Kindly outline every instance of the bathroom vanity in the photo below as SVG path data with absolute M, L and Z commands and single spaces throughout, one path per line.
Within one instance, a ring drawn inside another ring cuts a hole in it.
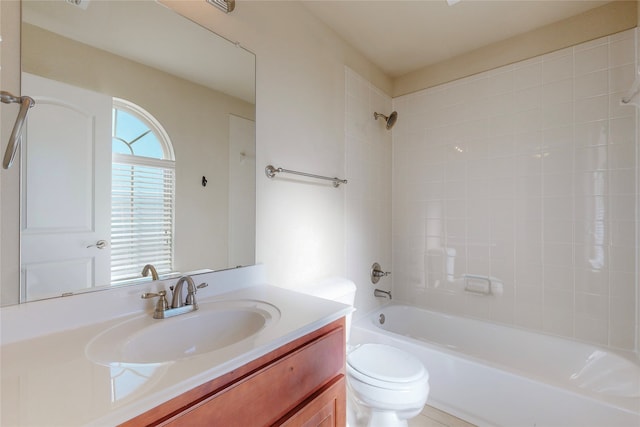
M 68 310 L 66 299 L 1 308 L 2 344 L 0 348 L 2 360 L 1 382 L 2 402 L 0 424 L 13 426 L 74 425 L 110 426 L 179 425 L 327 425 L 340 426 L 345 424 L 345 317 L 352 310 L 346 305 L 263 284 L 261 265 L 243 269 L 199 275 L 197 279 L 210 285 L 198 293 L 199 311 L 166 319 L 152 319 L 154 301 L 140 299 L 142 292 L 156 292 L 172 284 L 167 281 L 73 297 L 73 310 Z M 202 344 L 224 335 L 224 329 L 237 330 L 237 324 L 255 318 L 237 314 L 252 311 L 264 314 L 266 321 L 248 334 L 211 348 Z M 210 323 L 204 328 L 197 328 L 197 316 Z M 191 335 L 186 329 L 196 329 L 197 335 Z M 193 338 L 198 342 L 188 345 Z
M 306 335 L 220 377 L 216 378 L 122 424 L 127 427 L 146 425 L 179 426 L 210 425 L 268 426 L 273 425 L 304 426 L 345 426 L 345 351 L 344 320 L 339 320 Z

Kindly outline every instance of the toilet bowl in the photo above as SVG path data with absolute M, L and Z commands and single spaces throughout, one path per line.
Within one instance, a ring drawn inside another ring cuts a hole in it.
M 352 348 L 347 345 L 347 423 L 349 427 L 407 427 L 407 420 L 418 415 L 422 410 L 429 395 L 428 372 L 419 359 L 402 350 L 385 344 L 367 343 Z M 301 292 L 347 304 L 353 306 L 356 288 L 354 282 L 340 278 L 333 278 L 298 290 Z M 349 338 L 351 315 L 346 318 L 347 332 L 347 343 Z
M 349 352 L 347 356 L 347 381 L 351 402 L 349 410 L 350 425 L 376 427 L 407 426 L 407 420 L 414 417 L 420 413 L 426 402 L 429 392 L 428 373 L 420 361 L 409 353 L 388 345 L 367 343 L 360 346 Z

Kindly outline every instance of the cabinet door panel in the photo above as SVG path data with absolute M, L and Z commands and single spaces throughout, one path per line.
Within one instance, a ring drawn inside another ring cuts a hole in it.
M 298 410 L 288 419 L 279 425 L 283 427 L 341 427 L 346 425 L 346 384 L 344 375 L 340 375 L 330 384 L 326 386 L 311 399 L 308 403 Z

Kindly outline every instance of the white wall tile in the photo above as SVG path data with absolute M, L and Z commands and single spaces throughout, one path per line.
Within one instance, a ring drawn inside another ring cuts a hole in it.
M 575 119 L 576 123 L 581 123 L 607 119 L 609 110 L 608 107 L 609 100 L 607 96 L 604 95 L 575 100 Z
M 635 42 L 634 38 L 632 36 L 617 40 L 610 40 L 610 48 L 609 67 L 613 68 L 622 65 L 634 63 L 634 58 Z
M 571 55 L 571 51 L 563 50 L 564 55 L 555 57 L 555 56 L 546 56 L 543 63 L 543 82 L 547 83 L 565 79 L 573 77 L 573 55 Z
M 573 101 L 574 87 L 574 80 L 571 78 L 564 78 L 566 79 L 550 82 L 551 83 L 545 82 L 542 88 L 542 100 L 545 106 L 553 105 L 555 104 L 571 102 Z M 572 75 L 568 76 L 572 78 Z M 608 78 L 606 80 L 608 84 Z M 502 95 L 507 96 L 508 94 Z
M 604 170 L 597 171 L 579 171 L 574 175 L 575 193 L 576 197 L 587 196 L 605 196 L 609 194 L 611 188 L 609 183 L 610 179 L 609 179 L 611 172 Z
M 575 125 L 575 143 L 577 147 L 585 146 L 606 145 L 609 141 L 609 120 L 605 119 L 600 121 L 581 123 Z
M 513 200 L 512 200 L 516 193 L 516 182 L 512 179 L 512 175 L 506 178 L 500 177 L 492 179 L 489 181 L 490 187 L 489 196 L 493 199 L 510 198 L 509 201 L 513 207 Z M 508 158 L 507 161 L 513 164 L 513 158 Z M 510 212 L 511 216 L 514 213 Z
M 515 181 L 516 185 L 516 194 L 519 200 L 525 200 L 535 198 L 540 198 L 542 195 L 542 186 L 543 182 L 540 175 L 531 175 L 527 176 L 520 176 L 516 177 Z M 538 199 L 540 207 L 541 205 L 541 201 L 542 200 Z M 523 210 L 527 207 L 522 206 Z
M 513 89 L 516 91 L 541 85 L 543 76 L 542 69 L 542 63 L 540 59 L 531 63 L 527 61 L 523 61 L 522 66 L 521 66 L 513 70 Z
M 536 220 L 541 221 L 543 217 L 543 199 L 540 197 L 517 197 L 515 202 L 516 208 L 516 218 L 518 221 L 531 220 Z
M 580 99 L 592 97 L 594 96 L 605 95 L 609 93 L 609 73 L 608 68 L 604 70 L 597 71 L 590 73 L 581 75 L 575 78 L 574 82 L 575 92 L 575 98 Z
M 573 174 L 561 173 L 559 174 L 545 174 L 543 178 L 543 191 L 545 196 L 554 197 L 560 196 L 571 197 L 573 193 Z
M 637 75 L 635 66 L 632 64 L 626 64 L 610 69 L 609 74 L 609 89 L 610 93 L 625 92 L 630 88 L 634 81 Z
M 574 165 L 576 171 L 589 171 L 606 170 L 608 163 L 608 148 L 605 146 L 598 146 L 594 147 L 578 148 L 575 151 Z
M 556 243 L 572 244 L 574 240 L 574 221 L 548 220 L 543 223 L 543 238 L 545 242 Z M 570 259 L 569 265 L 573 264 L 573 259 Z
M 582 269 L 576 268 L 575 273 L 575 282 L 576 292 L 580 292 L 608 296 L 609 294 L 609 272 L 605 270 L 589 269 Z
M 492 97 L 500 94 L 507 93 L 511 94 L 513 87 L 513 72 L 514 71 L 510 70 L 505 71 L 493 74 L 491 72 L 487 73 L 487 81 L 486 85 L 487 89 L 487 96 Z
M 609 45 L 606 43 L 595 47 L 583 50 L 576 49 L 574 58 L 575 70 L 575 75 L 577 76 L 609 68 L 608 67 L 609 59 L 608 60 L 609 52 Z
M 610 241 L 613 246 L 626 247 L 632 251 L 636 244 L 637 222 L 632 220 L 628 221 L 611 221 Z
M 566 290 L 572 292 L 574 287 L 574 270 L 572 267 L 571 263 L 562 265 L 562 264 L 553 265 L 545 262 L 544 272 L 543 273 L 545 289 L 549 288 Z
M 614 144 L 608 147 L 609 167 L 611 169 L 634 169 L 635 166 L 636 148 L 635 144 L 631 143 L 622 143 L 618 144 Z
M 637 271 L 640 222 L 636 210 L 639 194 L 636 108 L 619 102 L 634 80 L 636 65 L 636 30 L 630 30 L 394 100 L 394 105 L 406 107 L 416 126 L 414 134 L 394 133 L 393 160 L 394 200 L 407 201 L 393 205 L 394 260 L 406 253 L 412 262 L 400 264 L 414 270 L 403 275 L 408 284 L 394 280 L 395 288 L 436 310 L 493 320 L 624 349 L 635 349 L 640 326 L 636 320 L 636 301 L 640 304 Z M 504 298 L 483 298 L 467 295 L 458 284 L 463 273 L 490 274 L 505 281 Z M 455 252 L 453 274 L 447 270 L 444 248 Z M 422 264 L 409 249 L 420 246 L 410 233 L 422 240 Z M 418 216 L 412 207 L 411 200 L 422 204 Z M 415 287 L 428 286 L 419 295 Z
M 572 173 L 574 169 L 573 164 L 573 150 L 566 147 L 559 147 L 561 148 L 545 151 L 542 160 L 542 170 L 545 175 L 551 175 Z
M 528 154 L 520 155 L 516 157 L 516 172 L 517 176 L 539 176 L 542 172 L 542 153 L 536 153 L 534 154 Z
M 629 117 L 619 118 L 610 120 L 609 144 L 635 144 L 635 125 L 636 125 L 634 117 L 630 116 Z

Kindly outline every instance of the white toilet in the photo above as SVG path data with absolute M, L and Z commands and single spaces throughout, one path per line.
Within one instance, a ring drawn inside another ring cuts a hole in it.
M 429 393 L 428 372 L 418 358 L 402 350 L 385 344 L 368 343 L 353 347 L 349 345 L 351 314 L 346 318 L 347 330 L 347 384 L 348 388 L 347 419 L 349 427 L 398 427 L 407 426 L 407 420 L 419 414 L 425 405 Z M 355 298 L 356 286 L 351 280 L 336 278 L 326 280 L 308 287 L 303 288 L 298 291 L 319 297 L 332 300 L 353 306 Z

